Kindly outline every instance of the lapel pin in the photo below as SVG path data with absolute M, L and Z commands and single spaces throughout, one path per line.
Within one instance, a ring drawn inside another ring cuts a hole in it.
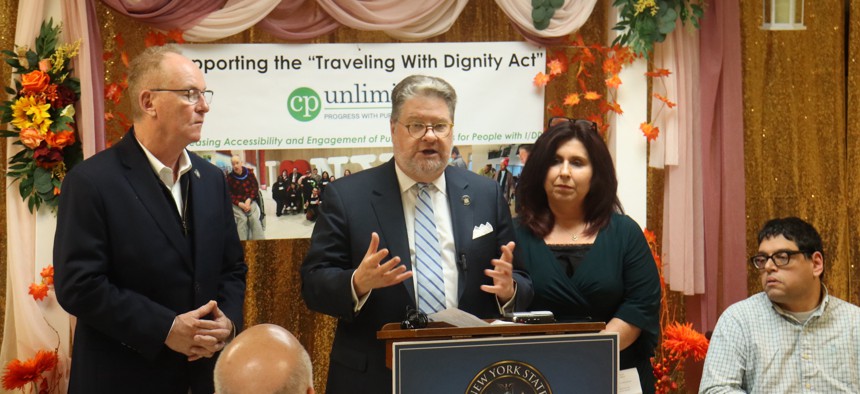
M 470 199 L 471 198 L 467 195 L 463 195 L 461 198 L 464 206 L 469 206 L 471 202 Z
M 200 178 L 200 174 L 198 170 L 196 169 L 194 169 L 194 173 L 197 178 Z

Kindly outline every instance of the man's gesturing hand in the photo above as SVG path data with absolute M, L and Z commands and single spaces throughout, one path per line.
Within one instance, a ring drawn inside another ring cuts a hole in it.
M 367 252 L 355 272 L 353 279 L 353 284 L 356 294 L 359 298 L 363 296 L 373 289 L 391 286 L 400 283 L 408 278 L 412 277 L 412 271 L 407 271 L 405 266 L 400 264 L 400 258 L 397 256 L 393 257 L 384 263 L 380 264 L 389 253 L 388 249 L 377 250 L 379 243 L 379 235 L 374 231 L 371 236 L 371 240 Z
M 515 245 L 514 242 L 509 242 L 508 244 L 501 247 L 502 254 L 499 259 L 493 259 L 491 262 L 495 269 L 485 269 L 483 273 L 493 279 L 493 285 L 482 285 L 481 290 L 490 293 L 495 294 L 501 304 L 505 304 L 512 298 L 515 292 L 514 283 L 512 276 L 513 267 L 512 263 L 513 259 L 513 253 Z

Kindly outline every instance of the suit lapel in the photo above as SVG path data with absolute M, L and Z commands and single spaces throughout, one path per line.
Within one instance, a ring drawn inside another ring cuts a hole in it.
M 192 268 L 190 253 L 185 243 L 180 224 L 176 222 L 175 209 L 166 199 L 161 185 L 143 151 L 136 141 L 132 129 L 116 146 L 119 152 L 119 156 L 125 170 L 125 177 L 141 202 L 174 247 L 180 254 L 187 265 Z
M 412 269 L 408 237 L 403 210 L 403 205 L 393 159 L 380 166 L 381 176 L 375 178 L 375 183 L 371 185 L 372 191 L 371 203 L 380 228 L 381 248 L 385 247 L 389 249 L 389 257 L 399 256 L 408 271 Z M 411 278 L 402 282 L 410 296 L 411 300 L 415 301 L 414 286 Z
M 465 280 L 466 274 L 463 270 L 462 264 L 459 263 L 461 258 L 467 251 L 471 241 L 472 231 L 474 225 L 473 220 L 473 212 L 471 208 L 471 198 L 468 193 L 468 181 L 453 167 L 448 167 L 445 172 L 447 193 L 452 220 L 452 225 L 455 243 L 455 258 L 457 262 L 458 276 L 458 300 L 462 296 L 465 286 Z

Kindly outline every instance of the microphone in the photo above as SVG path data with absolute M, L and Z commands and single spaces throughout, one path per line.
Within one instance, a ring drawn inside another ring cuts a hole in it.
M 459 268 L 465 273 L 468 271 L 466 261 L 466 255 L 465 253 L 461 253 L 458 258 L 456 263 Z
M 421 311 L 414 308 L 410 305 L 407 305 L 406 310 L 406 316 L 405 320 L 401 322 L 401 329 L 417 329 L 424 328 L 428 325 L 429 319 L 426 314 Z

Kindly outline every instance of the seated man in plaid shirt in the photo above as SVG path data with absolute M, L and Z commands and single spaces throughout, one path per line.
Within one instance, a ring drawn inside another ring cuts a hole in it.
M 714 331 L 706 358 L 699 393 L 860 393 L 860 308 L 830 295 L 821 280 L 825 270 L 822 242 L 819 234 L 812 225 L 796 217 L 768 221 L 758 235 L 759 248 L 749 261 L 759 273 L 763 291 L 731 306 L 721 315 Z

